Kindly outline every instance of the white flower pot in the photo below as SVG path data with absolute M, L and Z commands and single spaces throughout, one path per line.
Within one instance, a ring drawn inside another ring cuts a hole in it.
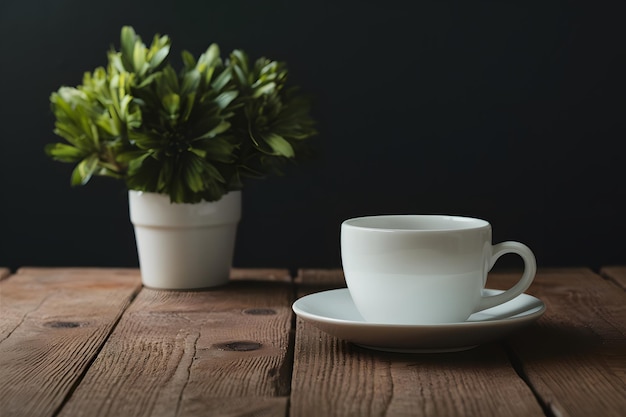
M 189 204 L 171 203 L 167 195 L 129 190 L 129 203 L 130 219 L 134 226 L 136 241 L 143 285 L 158 289 L 195 289 L 213 287 L 228 283 L 234 251 L 237 226 L 241 216 L 241 191 L 229 192 L 218 201 Z

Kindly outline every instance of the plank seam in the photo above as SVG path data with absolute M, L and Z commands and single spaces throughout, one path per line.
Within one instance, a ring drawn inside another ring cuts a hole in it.
M 626 290 L 622 284 L 609 273 L 607 273 L 605 269 L 600 269 L 600 271 L 596 273 L 598 275 L 606 281 L 610 282 L 613 285 L 618 288 L 622 290 Z
M 107 334 L 93 356 L 87 363 L 84 369 L 70 388 L 68 392 L 57 408 L 51 415 L 53 417 L 57 417 L 62 411 L 80 385 L 95 361 L 99 356 L 107 342 L 117 327 L 126 312 L 140 293 L 143 287 L 140 284 L 130 295 L 126 305 L 113 323 Z
M 523 361 L 515 354 L 513 347 L 507 342 L 503 342 L 503 348 L 514 370 L 518 376 L 526 385 L 530 390 L 546 417 L 559 417 L 560 414 L 555 412 L 550 405 L 541 396 L 538 390 L 534 386 L 524 369 Z
M 285 417 L 291 416 L 291 397 L 294 378 L 295 360 L 295 347 L 297 327 L 297 317 L 290 305 L 291 313 L 291 321 L 288 345 L 288 351 L 285 358 L 290 367 L 287 371 L 289 376 L 288 381 L 288 393 L 286 393 L 287 400 L 285 410 Z M 291 305 L 297 300 L 298 294 L 298 286 L 296 281 L 297 275 L 291 273 Z

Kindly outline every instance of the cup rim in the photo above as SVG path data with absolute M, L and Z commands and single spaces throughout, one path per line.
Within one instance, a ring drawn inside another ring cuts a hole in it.
M 341 226 L 357 229 L 384 232 L 423 233 L 478 230 L 492 227 L 487 220 L 474 217 L 466 216 L 442 214 L 421 214 L 417 215 L 411 214 L 387 214 L 383 215 L 369 215 L 350 218 L 343 221 Z M 429 227 L 419 228 L 392 226 L 388 223 L 394 219 L 401 219 L 416 222 L 421 220 L 442 221 L 449 223 L 456 222 L 458 227 Z M 386 225 L 378 226 L 372 222 L 385 222 Z

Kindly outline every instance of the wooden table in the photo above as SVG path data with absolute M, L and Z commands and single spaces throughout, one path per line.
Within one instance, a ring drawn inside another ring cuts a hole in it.
M 295 416 L 625 416 L 626 408 L 626 267 L 605 267 L 597 274 L 585 268 L 541 269 L 528 292 L 544 301 L 548 311 L 536 322 L 502 340 L 462 352 L 433 354 L 394 354 L 367 350 L 330 336 L 293 315 L 291 305 L 296 298 L 311 292 L 345 286 L 340 270 L 301 270 L 294 279 L 284 269 L 233 270 L 231 285 L 200 292 L 160 291 L 142 288 L 138 269 L 22 268 L 12 275 L 1 269 L 0 294 L 0 416 Z M 517 277 L 517 273 L 502 272 L 490 275 L 488 287 L 503 288 Z

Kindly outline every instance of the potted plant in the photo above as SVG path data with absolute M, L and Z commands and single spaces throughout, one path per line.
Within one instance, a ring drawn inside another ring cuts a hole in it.
M 46 145 L 46 153 L 55 160 L 75 164 L 71 177 L 71 185 L 84 185 L 95 175 L 112 177 L 124 181 L 129 191 L 130 218 L 134 225 L 143 283 L 154 288 L 181 289 L 209 287 L 227 282 L 233 255 L 236 230 L 241 210 L 241 191 L 245 179 L 280 174 L 285 163 L 308 153 L 308 139 L 317 134 L 310 112 L 310 101 L 287 83 L 288 72 L 285 63 L 263 58 L 251 62 L 243 50 L 234 50 L 226 59 L 222 58 L 217 44 L 212 44 L 197 59 L 188 51 L 182 51 L 182 68 L 177 72 L 169 61 L 171 41 L 168 36 L 155 35 L 148 48 L 131 26 L 124 26 L 121 31 L 120 50 L 113 49 L 108 52 L 108 65 L 84 74 L 82 84 L 75 87 L 63 86 L 51 94 L 50 100 L 55 119 L 55 133 L 66 141 Z

